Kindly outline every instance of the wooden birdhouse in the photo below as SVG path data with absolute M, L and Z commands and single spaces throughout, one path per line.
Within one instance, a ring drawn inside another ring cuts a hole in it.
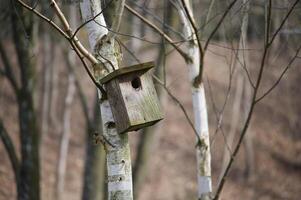
M 151 74 L 148 70 L 155 66 L 153 62 L 151 62 L 141 64 L 117 69 L 100 80 L 100 83 L 105 85 L 108 99 L 111 106 L 113 117 L 115 121 L 117 130 L 119 133 L 123 133 L 140 129 L 145 127 L 150 126 L 163 119 L 163 115 L 153 82 Z

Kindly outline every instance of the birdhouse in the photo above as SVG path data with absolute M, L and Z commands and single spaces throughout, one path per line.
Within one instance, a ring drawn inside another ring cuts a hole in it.
M 146 63 L 120 68 L 109 74 L 100 80 L 100 83 L 105 85 L 107 95 L 115 122 L 118 133 L 123 133 L 140 129 L 154 124 L 163 119 L 163 115 L 153 82 L 151 74 L 148 70 L 155 66 L 153 62 Z

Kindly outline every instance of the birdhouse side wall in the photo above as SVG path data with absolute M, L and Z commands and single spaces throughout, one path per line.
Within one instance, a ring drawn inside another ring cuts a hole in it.
M 113 117 L 115 121 L 116 127 L 119 133 L 123 132 L 128 129 L 130 125 L 126 107 L 125 106 L 124 99 L 121 92 L 118 79 L 113 79 L 107 83 L 106 84 L 106 89 L 113 116 Z

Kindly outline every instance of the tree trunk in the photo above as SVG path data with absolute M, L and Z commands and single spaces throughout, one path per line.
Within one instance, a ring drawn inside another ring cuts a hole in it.
M 40 197 L 40 191 L 39 182 L 40 178 L 39 167 L 39 148 L 38 150 L 39 138 L 36 120 L 36 114 L 34 108 L 33 94 L 35 82 L 35 65 L 34 60 L 31 54 L 32 53 L 33 39 L 33 17 L 31 14 L 25 13 L 24 9 L 21 9 L 19 5 L 11 5 L 11 10 L 17 12 L 12 12 L 12 21 L 13 35 L 20 69 L 21 87 L 17 95 L 19 118 L 20 132 L 21 154 L 20 173 L 19 178 L 20 178 L 18 195 L 18 199 L 23 200 L 38 200 Z
M 57 169 L 56 186 L 56 192 L 55 196 L 57 200 L 63 199 L 63 195 L 65 183 L 65 178 L 67 163 L 67 157 L 70 139 L 71 129 L 70 130 L 71 112 L 71 107 L 74 97 L 75 88 L 74 83 L 74 75 L 71 73 L 69 73 L 68 78 L 68 84 L 65 99 L 63 111 L 63 127 L 61 132 L 61 136 L 59 152 L 58 159 Z
M 99 96 L 102 120 L 103 132 L 103 137 L 111 143 L 106 145 L 106 155 L 108 178 L 107 177 L 108 185 L 108 199 L 112 200 L 115 199 L 125 199 L 129 200 L 133 199 L 132 184 L 132 176 L 130 152 L 127 133 L 119 135 L 117 132 L 110 105 L 107 99 L 99 92 Z M 112 33 L 108 33 L 105 21 L 102 14 L 95 18 L 93 22 L 91 22 L 86 25 L 88 32 L 90 45 L 98 59 L 104 64 L 106 68 L 112 71 L 112 67 L 118 70 L 118 63 L 117 59 L 119 58 L 118 52 L 115 50 L 114 45 L 115 41 Z M 84 22 L 100 13 L 102 9 L 99 1 L 93 0 L 84 0 L 81 4 L 81 9 L 83 20 Z M 94 77 L 98 80 L 105 75 L 102 71 L 100 65 L 94 66 Z M 116 6 L 117 10 L 112 15 L 116 14 L 115 18 L 119 18 L 122 14 L 124 1 L 119 1 L 120 5 Z M 119 25 L 119 22 L 115 22 L 113 18 L 112 28 L 115 32 Z M 98 25 L 98 23 L 104 26 L 104 27 Z M 109 145 L 113 143 L 113 146 Z
M 198 199 L 205 200 L 210 200 L 210 194 L 212 191 L 211 168 L 211 161 L 210 148 L 209 135 L 208 118 L 204 87 L 202 83 L 199 85 L 195 85 L 194 82 L 195 78 L 199 75 L 199 67 L 202 63 L 200 61 L 199 48 L 196 41 L 196 37 L 194 33 L 190 23 L 186 16 L 183 12 L 182 8 L 178 8 L 180 15 L 184 28 L 184 34 L 186 38 L 191 41 L 187 45 L 188 51 L 188 55 L 192 58 L 192 62 L 187 62 L 189 69 L 189 77 L 191 82 L 192 98 L 194 116 L 195 128 L 201 140 L 199 145 L 197 145 L 197 168 L 198 190 Z M 189 1 L 185 0 L 191 17 L 193 14 Z
M 96 133 L 99 134 L 102 130 L 101 123 L 101 116 L 99 106 L 98 98 L 96 98 L 94 108 L 94 117 L 93 121 L 87 122 L 87 126 L 86 159 L 85 163 L 84 182 L 84 186 L 83 191 L 82 200 L 101 200 L 106 199 L 105 182 L 105 152 L 102 146 L 98 144 L 93 143 L 93 139 L 92 134 Z

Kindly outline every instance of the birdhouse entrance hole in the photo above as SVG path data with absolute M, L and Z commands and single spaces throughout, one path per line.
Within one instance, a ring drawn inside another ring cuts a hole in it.
M 134 77 L 132 81 L 131 82 L 132 87 L 136 90 L 142 89 L 141 88 L 141 81 L 139 77 Z

